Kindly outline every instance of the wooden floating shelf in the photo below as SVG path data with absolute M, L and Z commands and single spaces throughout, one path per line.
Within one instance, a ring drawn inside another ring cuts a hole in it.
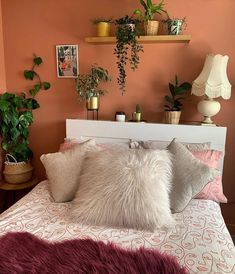
M 189 43 L 191 39 L 191 35 L 159 35 L 155 36 L 141 36 L 137 39 L 141 43 Z M 86 42 L 96 44 L 112 44 L 116 43 L 116 37 L 89 37 L 85 38 L 85 40 Z

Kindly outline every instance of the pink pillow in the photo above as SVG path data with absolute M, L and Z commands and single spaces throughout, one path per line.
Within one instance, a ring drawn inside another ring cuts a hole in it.
M 219 176 L 212 181 L 207 184 L 200 193 L 199 193 L 193 198 L 200 199 L 206 199 L 215 201 L 219 203 L 227 203 L 227 199 L 224 194 L 223 191 L 222 182 L 222 178 L 223 177 Z M 223 152 L 215 150 L 201 150 L 199 151 L 194 151 L 192 152 L 195 157 L 210 167 L 219 169 L 220 168 L 221 160 L 223 156 Z

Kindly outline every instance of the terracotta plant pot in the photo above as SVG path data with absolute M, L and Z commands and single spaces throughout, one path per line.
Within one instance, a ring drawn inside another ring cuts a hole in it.
M 93 96 L 89 98 L 86 102 L 87 111 L 88 110 L 98 110 L 99 108 L 99 97 L 95 96 Z
M 159 27 L 159 21 L 153 20 L 149 20 L 145 22 L 145 34 L 148 36 L 152 36 L 157 35 Z
M 97 36 L 100 37 L 108 37 L 110 36 L 111 24 L 107 22 L 101 22 L 97 23 Z
M 181 115 L 181 111 L 165 111 L 165 123 L 170 124 L 179 124 L 180 117 Z
M 12 184 L 18 184 L 23 183 L 29 181 L 32 177 L 33 171 L 33 167 L 32 167 L 30 162 L 16 162 L 18 163 L 10 162 L 6 161 L 5 163 L 3 172 L 5 181 Z

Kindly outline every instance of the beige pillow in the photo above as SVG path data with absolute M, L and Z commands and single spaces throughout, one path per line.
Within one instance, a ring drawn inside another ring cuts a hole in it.
M 170 142 L 166 141 L 160 141 L 154 140 L 150 141 L 145 141 L 131 140 L 129 144 L 129 147 L 135 149 L 166 149 Z M 206 142 L 204 143 L 183 143 L 189 150 L 194 151 L 209 149 L 211 145 L 210 142 Z
M 169 152 L 165 150 L 104 150 L 99 152 L 88 153 L 83 165 L 83 169 L 78 190 L 72 204 L 71 215 L 73 220 L 87 224 L 129 228 L 149 230 L 152 231 L 156 228 L 171 224 L 173 220 L 170 209 L 169 194 L 171 183 L 171 156 Z
M 46 173 L 49 180 L 50 190 L 55 202 L 65 202 L 69 201 L 73 199 L 78 186 L 79 181 L 79 177 L 81 170 L 85 154 L 88 151 L 95 150 L 99 149 L 95 145 L 95 140 L 89 140 L 79 144 L 63 152 L 59 152 L 47 154 L 42 155 L 40 158 L 46 170 Z
M 210 167 L 199 160 L 182 144 L 175 139 L 168 145 L 168 150 L 172 153 L 174 157 L 173 162 L 173 179 L 172 188 L 170 194 L 171 208 L 173 212 L 181 212 L 185 208 L 192 198 L 196 195 L 212 180 L 219 175 L 219 171 Z

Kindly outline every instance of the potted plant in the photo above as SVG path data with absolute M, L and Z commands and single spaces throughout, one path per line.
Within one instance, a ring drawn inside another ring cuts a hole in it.
M 125 91 L 126 81 L 126 70 L 125 70 L 128 60 L 133 71 L 138 68 L 139 60 L 139 53 L 143 51 L 143 46 L 138 43 L 137 38 L 139 36 L 138 32 L 135 27 L 139 22 L 139 20 L 133 18 L 126 15 L 126 16 L 116 20 L 115 22 L 117 26 L 116 37 L 116 46 L 114 50 L 114 54 L 116 55 L 117 59 L 117 64 L 119 73 L 118 78 L 118 83 L 119 87 L 123 95 Z
M 100 18 L 96 18 L 98 19 L 94 19 L 93 22 L 96 26 L 97 34 L 98 37 L 106 37 L 110 36 L 111 24 L 114 21 L 110 18 L 108 19 Z
M 165 107 L 165 117 L 166 123 L 171 124 L 178 124 L 180 119 L 181 111 L 183 107 L 183 105 L 181 101 L 184 99 L 183 95 L 188 92 L 191 88 L 191 84 L 187 82 L 183 82 L 182 84 L 179 84 L 178 78 L 176 74 L 175 79 L 175 84 L 169 83 L 170 96 L 166 95 L 164 98 L 167 103 L 164 107 Z
M 139 0 L 144 9 L 144 12 L 141 11 L 143 10 L 137 9 L 133 13 L 140 16 L 144 19 L 145 23 L 145 31 L 146 35 L 151 35 L 149 36 L 156 35 L 157 35 L 158 30 L 159 26 L 159 21 L 153 19 L 156 13 L 160 14 L 163 12 L 165 12 L 163 8 L 164 8 L 164 0 L 161 1 L 157 4 L 152 3 L 152 0 L 148 0 L 144 1 L 145 0 Z
M 82 101 L 82 100 L 86 100 L 87 111 L 88 110 L 98 110 L 99 108 L 99 97 L 105 94 L 108 91 L 99 88 L 100 81 L 101 82 L 106 82 L 111 81 L 111 78 L 107 70 L 101 67 L 97 66 L 93 66 L 88 74 L 80 74 L 76 80 L 76 90 L 79 96 L 79 100 Z
M 177 18 L 170 18 L 167 12 L 167 19 L 162 21 L 167 24 L 168 34 L 171 35 L 180 35 L 182 33 L 183 27 L 184 26 L 186 26 L 186 19 L 185 17 L 181 19 Z
M 3 173 L 6 181 L 10 183 L 20 183 L 25 182 L 31 179 L 33 169 L 30 163 L 33 154 L 29 146 L 28 138 L 29 128 L 33 121 L 33 110 L 39 108 L 39 104 L 34 97 L 41 89 L 48 90 L 50 87 L 50 83 L 41 81 L 39 74 L 35 71 L 35 67 L 39 66 L 43 62 L 41 57 L 34 56 L 33 61 L 33 66 L 31 70 L 25 70 L 24 75 L 25 79 L 32 80 L 36 80 L 35 84 L 29 91 L 31 96 L 27 97 L 25 93 L 17 94 L 6 92 L 0 95 L 0 132 L 2 139 L 2 148 L 6 155 L 6 159 Z
M 141 108 L 139 104 L 138 105 L 137 103 L 135 112 L 133 112 L 133 121 L 140 122 L 141 120 Z

